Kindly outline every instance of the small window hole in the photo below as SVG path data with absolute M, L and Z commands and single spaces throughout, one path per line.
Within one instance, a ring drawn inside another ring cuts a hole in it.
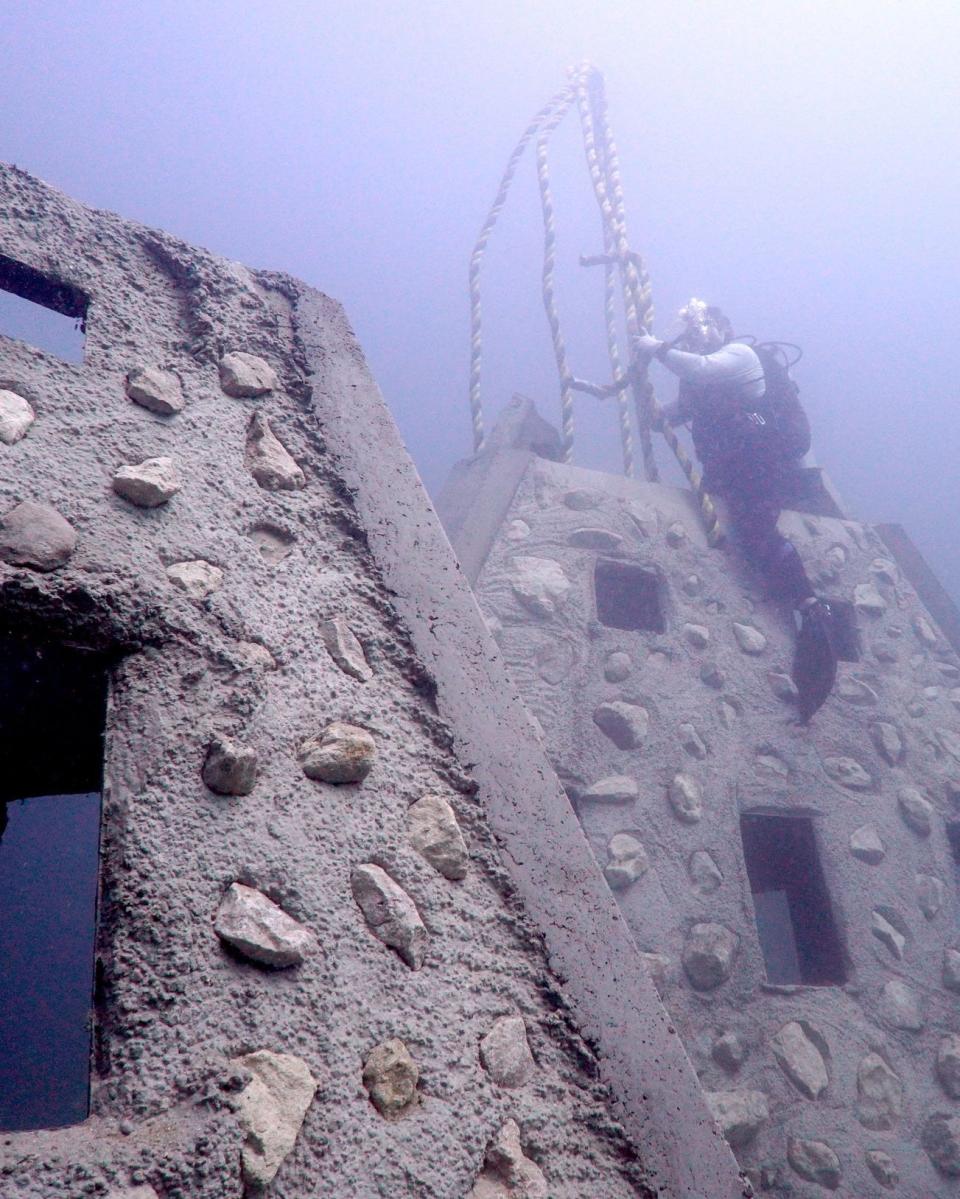
M 633 565 L 612 561 L 600 561 L 596 564 L 594 577 L 597 617 L 603 626 L 620 629 L 663 633 L 666 628 L 661 597 L 661 581 L 655 572 Z
M 90 298 L 73 285 L 51 278 L 32 268 L 0 254 L 0 333 L 29 343 L 66 361 L 78 363 L 83 361 L 85 324 Z

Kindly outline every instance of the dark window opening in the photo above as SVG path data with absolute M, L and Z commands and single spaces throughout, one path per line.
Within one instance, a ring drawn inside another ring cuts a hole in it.
M 951 851 L 952 858 L 955 866 L 960 868 L 960 821 L 953 819 L 948 819 L 945 823 L 945 827 L 949 846 Z
M 746 866 L 754 904 L 758 933 L 769 983 L 783 984 L 838 985 L 847 980 L 846 957 L 833 916 L 831 904 L 818 853 L 812 820 L 806 817 L 750 814 L 741 817 L 741 830 Z
M 107 676 L 104 660 L 75 649 L 2 635 L 0 645 L 0 895 L 0 1130 L 19 1130 L 60 1127 L 84 1121 L 89 1111 L 91 1028 L 99 854 L 101 783 Z
M 605 626 L 625 630 L 638 630 L 663 633 L 666 627 L 661 600 L 661 586 L 659 578 L 654 572 L 632 565 L 611 561 L 601 561 L 596 563 L 594 579 L 598 620 Z
M 27 342 L 70 362 L 81 362 L 83 358 L 85 324 L 90 298 L 79 289 L 63 281 L 51 278 L 34 269 L 0 254 L 0 332 Z
M 861 659 L 861 647 L 855 607 L 851 602 L 829 598 L 828 602 L 833 615 L 833 623 L 834 643 L 838 660 L 855 662 Z

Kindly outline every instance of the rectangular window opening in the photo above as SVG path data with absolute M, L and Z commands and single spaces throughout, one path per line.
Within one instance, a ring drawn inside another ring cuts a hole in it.
M 0 333 L 29 343 L 66 361 L 79 363 L 83 361 L 85 325 L 90 297 L 71 284 L 49 277 L 34 269 L 0 254 Z
M 594 576 L 597 618 L 604 626 L 619 629 L 664 633 L 666 628 L 661 597 L 661 581 L 655 572 L 630 564 L 612 561 L 597 561 Z
M 834 643 L 838 658 L 842 661 L 855 662 L 861 660 L 861 647 L 855 607 L 851 602 L 828 597 L 828 603 L 833 614 Z
M 758 934 L 769 983 L 780 984 L 839 985 L 847 980 L 846 956 L 833 915 L 832 907 L 818 852 L 813 821 L 809 817 L 751 814 L 744 814 L 740 822 L 746 866 L 754 904 Z
M 104 659 L 77 649 L 0 634 L 0 865 L 0 1099 L 0 1129 L 7 1131 L 62 1127 L 84 1121 L 89 1111 L 92 1006 L 99 860 L 101 786 L 107 676 Z

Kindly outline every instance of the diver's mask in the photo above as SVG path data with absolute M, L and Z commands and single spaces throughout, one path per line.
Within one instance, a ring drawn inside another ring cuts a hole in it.
M 678 340 L 679 346 L 693 353 L 707 354 L 719 349 L 728 341 L 727 323 L 720 310 L 693 296 L 678 315 L 683 324 L 683 332 Z

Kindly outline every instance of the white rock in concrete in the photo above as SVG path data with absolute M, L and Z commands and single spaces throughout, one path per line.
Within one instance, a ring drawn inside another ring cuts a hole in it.
M 508 540 L 515 541 L 523 540 L 529 537 L 531 530 L 530 525 L 525 521 L 521 519 L 515 519 L 510 521 L 506 528 L 505 535 Z
M 399 885 L 378 865 L 367 863 L 355 867 L 351 874 L 351 888 L 354 897 L 372 931 L 385 944 L 394 949 L 405 963 L 413 970 L 419 970 L 425 958 L 427 942 L 427 932 L 413 901 Z
M 645 848 L 638 839 L 627 833 L 617 833 L 608 842 L 608 860 L 603 872 L 609 886 L 615 890 L 624 889 L 643 876 L 649 868 L 649 861 Z
M 604 667 L 604 678 L 610 682 L 620 682 L 628 677 L 632 669 L 632 661 L 627 653 L 620 651 L 614 651 L 607 657 Z
M 581 799 L 604 804 L 625 804 L 634 802 L 639 797 L 639 788 L 635 779 L 627 776 L 614 775 L 603 778 L 584 790 L 581 794 Z
M 51 505 L 24 500 L 7 512 L 0 526 L 0 559 L 10 564 L 27 566 L 42 572 L 48 572 L 63 566 L 70 558 L 77 544 L 77 532 Z
M 943 957 L 942 972 L 942 979 L 944 987 L 952 991 L 960 992 L 960 950 L 953 948 L 945 948 Z
M 625 507 L 626 513 L 635 529 L 643 537 L 648 539 L 655 535 L 659 527 L 659 517 L 655 509 L 648 505 L 635 501 L 627 501 Z
M 120 496 L 138 507 L 155 508 L 168 502 L 183 486 L 172 458 L 167 457 L 145 459 L 142 463 L 124 465 L 115 472 L 113 479 L 113 490 Z
M 466 1199 L 548 1199 L 548 1187 L 545 1176 L 536 1164 L 524 1155 L 521 1147 L 519 1126 L 511 1118 L 501 1128 L 487 1150 L 484 1168 Z
M 928 620 L 920 614 L 913 618 L 912 625 L 915 633 L 918 639 L 925 645 L 929 647 L 936 646 L 938 639 L 937 634 Z
M 880 995 L 880 1013 L 882 1021 L 889 1027 L 910 1031 L 919 1031 L 925 1026 L 919 1000 L 915 992 L 903 982 L 897 979 L 886 982 Z
M 699 822 L 703 816 L 702 795 L 702 790 L 698 782 L 690 776 L 679 771 L 673 778 L 669 787 L 669 798 L 672 809 L 676 817 L 683 823 L 692 824 Z
M 935 732 L 936 739 L 945 753 L 946 753 L 956 761 L 960 762 L 960 734 L 957 733 L 950 729 L 938 728 Z
M 865 1162 L 872 1175 L 878 1183 L 888 1189 L 894 1189 L 899 1181 L 899 1173 L 893 1159 L 885 1152 L 881 1150 L 870 1150 L 865 1153 Z
M 706 662 L 701 667 L 699 676 L 702 682 L 711 687 L 718 690 L 724 688 L 726 681 L 726 677 L 724 673 L 715 662 Z
M 887 610 L 887 603 L 875 586 L 871 583 L 860 583 L 854 589 L 853 603 L 857 610 L 871 617 L 879 617 Z
M 699 760 L 706 758 L 708 754 L 708 748 L 692 723 L 682 723 L 679 728 L 680 739 L 682 747 L 693 757 Z
M 905 755 L 905 749 L 902 737 L 897 727 L 888 722 L 876 722 L 871 727 L 871 735 L 877 750 L 889 765 L 897 765 L 902 761 Z
M 200 601 L 217 591 L 222 585 L 224 573 L 220 568 L 202 559 L 174 563 L 166 568 L 167 578 L 176 586 L 182 590 L 192 599 Z
M 368 681 L 372 678 L 373 672 L 366 660 L 361 644 L 352 631 L 344 617 L 338 616 L 324 621 L 320 629 L 325 646 L 336 664 L 346 673 L 362 682 Z
M 723 874 L 716 862 L 709 852 L 702 850 L 696 850 L 691 856 L 688 863 L 688 873 L 695 892 L 701 895 L 711 894 L 717 890 L 723 881 Z
M 236 398 L 254 398 L 280 388 L 280 381 L 275 371 L 263 358 L 244 352 L 232 352 L 227 354 L 220 360 L 219 367 L 221 388 L 226 394 Z
M 676 548 L 680 547 L 687 540 L 687 533 L 683 524 L 679 521 L 674 521 L 668 527 L 665 534 L 665 538 L 667 542 L 671 547 Z
M 949 1177 L 960 1177 L 960 1116 L 949 1113 L 936 1113 L 927 1119 L 922 1130 L 921 1144 L 936 1168 Z
M 768 1118 L 769 1114 L 766 1096 L 762 1091 L 754 1090 L 705 1092 L 705 1098 L 712 1114 L 726 1140 L 734 1148 L 742 1148 L 751 1142 L 761 1126 Z
M 842 1173 L 838 1156 L 826 1142 L 789 1137 L 788 1142 L 787 1157 L 791 1166 L 798 1175 L 827 1189 L 836 1190 L 840 1184 Z
M 620 749 L 625 750 L 638 748 L 646 738 L 649 728 L 649 714 L 644 707 L 623 701 L 614 701 L 601 704 L 594 710 L 593 717 L 595 723 L 608 738 Z
M 717 1037 L 712 1046 L 711 1055 L 716 1063 L 728 1073 L 733 1074 L 739 1069 L 746 1057 L 746 1048 L 738 1035 L 730 1030 Z
M 904 787 L 898 793 L 898 809 L 904 822 L 914 832 L 923 837 L 929 836 L 932 828 L 933 814 L 934 810 L 932 805 L 916 788 Z
M 942 880 L 937 877 L 926 874 L 918 874 L 915 879 L 917 890 L 917 899 L 918 905 L 924 916 L 929 920 L 934 918 L 942 908 L 946 897 L 946 887 Z
M 710 638 L 710 633 L 708 627 L 698 624 L 688 623 L 683 626 L 683 633 L 689 644 L 695 648 L 702 649 L 708 645 Z
M 728 979 L 739 943 L 739 936 L 721 924 L 706 922 L 693 925 L 687 936 L 682 957 L 683 967 L 694 989 L 703 991 L 715 989 Z
M 411 805 L 407 815 L 407 829 L 410 843 L 441 875 L 451 880 L 461 880 L 466 877 L 468 864 L 467 847 L 454 812 L 447 799 L 440 795 L 428 794 Z
M 849 703 L 860 706 L 876 706 L 879 701 L 878 693 L 865 683 L 849 675 L 843 675 L 837 680 L 836 693 L 840 698 Z
M 960 1099 L 960 1037 L 956 1034 L 947 1034 L 941 1038 L 938 1048 L 936 1062 L 936 1068 L 937 1078 L 945 1091 L 951 1098 Z
M 877 579 L 888 584 L 895 584 L 898 580 L 898 572 L 895 563 L 885 558 L 878 557 L 871 562 L 870 569 Z
M 525 1023 L 520 1015 L 500 1017 L 480 1042 L 480 1056 L 483 1066 L 497 1085 L 507 1088 L 515 1088 L 524 1085 L 532 1075 L 535 1065 L 527 1040 Z
M 786 702 L 796 701 L 798 694 L 798 690 L 792 679 L 788 674 L 780 672 L 768 672 L 767 678 L 772 691 L 776 697 Z
M 362 1080 L 373 1104 L 385 1118 L 394 1119 L 407 1114 L 418 1102 L 419 1069 L 403 1040 L 393 1038 L 375 1047 L 368 1056 L 363 1068 Z
M 208 788 L 218 794 L 240 796 L 249 794 L 254 788 L 257 776 L 258 760 L 256 751 L 229 738 L 220 738 L 213 741 L 208 748 L 202 771 L 202 778 Z
M 144 408 L 161 415 L 175 415 L 184 409 L 184 399 L 181 382 L 176 374 L 151 367 L 145 367 L 131 370 L 126 378 L 125 388 L 128 398 Z
M 817 1099 L 827 1086 L 829 1078 L 826 1064 L 819 1048 L 809 1037 L 800 1023 L 791 1021 L 781 1027 L 771 1040 L 771 1048 L 778 1063 L 792 1083 L 809 1099 Z
M 649 976 L 659 996 L 663 998 L 670 979 L 670 973 L 671 959 L 662 953 L 641 951 L 638 955 L 643 962 Z
M 332 783 L 350 783 L 362 781 L 370 772 L 376 757 L 376 747 L 374 739 L 367 730 L 345 722 L 333 722 L 320 733 L 304 741 L 300 747 L 299 759 L 305 774 L 311 779 Z
M 597 492 L 584 489 L 574 489 L 563 494 L 562 501 L 570 510 L 585 511 L 601 506 L 604 497 Z
M 551 559 L 520 556 L 513 559 L 510 581 L 513 592 L 520 604 L 537 617 L 549 619 L 556 615 L 565 604 L 571 584 L 559 563 Z
M 261 487 L 272 491 L 285 490 L 289 491 L 298 490 L 305 486 L 306 479 L 303 471 L 273 431 L 265 416 L 260 412 L 256 412 L 251 419 L 247 435 L 245 458 L 247 468 Z
M 832 780 L 849 789 L 856 790 L 867 790 L 874 784 L 871 775 L 854 759 L 844 756 L 828 756 L 823 759 L 824 770 Z
M 10 390 L 0 389 L 0 442 L 10 446 L 25 436 L 35 419 L 35 413 L 28 401 L 18 394 Z
M 738 645 L 743 652 L 750 655 L 758 655 L 763 653 L 767 644 L 767 639 L 760 631 L 750 625 L 734 622 L 733 629 Z
M 903 1085 L 899 1077 L 877 1053 L 869 1053 L 859 1063 L 857 1075 L 858 1104 L 857 1116 L 862 1126 L 875 1131 L 889 1130 L 894 1127 L 902 1114 L 903 1106 Z
M 872 865 L 879 864 L 885 856 L 886 850 L 875 825 L 867 824 L 858 828 L 851 834 L 849 842 L 851 853 L 860 860 Z
M 871 931 L 875 937 L 883 943 L 892 955 L 898 960 L 902 960 L 906 944 L 906 939 L 902 932 L 894 925 L 878 910 L 874 910 L 871 914 Z
M 623 538 L 619 535 L 612 531 L 601 527 L 582 527 L 572 531 L 568 537 L 568 543 L 577 547 L 592 549 L 603 552 L 616 551 L 623 543 Z
M 214 923 L 216 934 L 244 956 L 259 963 L 278 969 L 300 964 L 317 949 L 317 939 L 311 930 L 290 916 L 259 890 L 234 882 L 228 889 L 217 911 Z
M 271 1183 L 283 1161 L 293 1148 L 304 1119 L 317 1089 L 317 1083 L 305 1063 L 298 1057 L 261 1050 L 232 1060 L 232 1064 L 249 1070 L 254 1077 L 239 1095 L 239 1119 L 246 1133 L 246 1141 L 242 1154 L 243 1175 L 248 1185 L 253 1188 L 264 1188 Z

